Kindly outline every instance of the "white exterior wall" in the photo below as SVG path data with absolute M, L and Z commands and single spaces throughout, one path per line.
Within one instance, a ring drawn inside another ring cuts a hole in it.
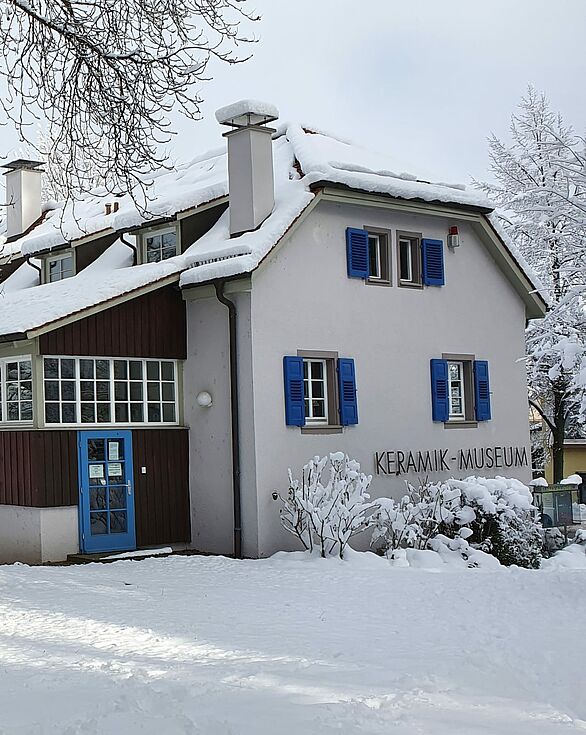
M 51 508 L 35 508 L 18 506 L 0 505 L 0 563 L 12 563 L 16 561 L 33 564 L 65 560 L 68 554 L 79 553 L 78 508 L 74 506 Z
M 190 488 L 192 539 L 191 546 L 202 551 L 230 555 L 233 551 L 234 516 L 233 509 L 229 353 L 229 323 L 227 307 L 219 302 L 215 296 L 187 302 L 188 334 L 188 356 L 184 369 L 184 412 L 185 424 L 190 427 Z M 243 551 L 246 556 L 256 556 L 258 547 L 256 502 L 254 421 L 252 410 L 252 370 L 250 324 L 250 293 L 227 294 L 236 303 L 238 319 L 240 406 L 242 434 L 241 449 L 241 463 Z M 201 391 L 210 392 L 214 404 L 209 407 L 198 406 L 196 398 Z
M 311 456 L 341 449 L 360 461 L 365 473 L 374 473 L 374 452 L 384 450 L 414 450 L 449 449 L 450 458 L 461 448 L 508 446 L 525 447 L 530 462 L 526 388 L 523 362 L 525 314 L 524 305 L 468 224 L 459 222 L 462 246 L 454 252 L 444 248 L 446 286 L 411 289 L 398 287 L 395 230 L 405 230 L 444 240 L 454 220 L 384 209 L 322 202 L 253 275 L 252 310 L 252 351 L 254 358 L 254 407 L 259 527 L 258 555 L 266 556 L 281 548 L 297 548 L 295 541 L 279 527 L 278 506 L 271 498 L 272 490 L 287 488 L 287 467 L 298 471 Z M 282 356 L 296 354 L 298 350 L 337 351 L 340 356 L 356 359 L 359 424 L 332 435 L 309 435 L 285 425 Z M 443 353 L 471 354 L 489 361 L 491 389 L 492 419 L 473 428 L 448 428 L 431 420 L 430 358 L 441 358 Z M 347 277 L 345 230 L 348 226 L 392 229 L 392 287 L 375 286 Z M 417 482 L 418 476 L 412 474 L 399 477 L 375 476 L 372 485 L 373 495 L 401 495 L 405 480 Z M 492 469 L 492 474 L 506 474 L 528 482 L 531 468 Z M 434 474 L 434 478 L 472 474 L 454 471 Z

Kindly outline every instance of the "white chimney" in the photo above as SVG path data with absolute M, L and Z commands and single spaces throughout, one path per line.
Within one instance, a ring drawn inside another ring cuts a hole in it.
M 242 100 L 216 111 L 216 118 L 220 124 L 233 128 L 224 134 L 228 142 L 228 167 L 229 189 L 230 235 L 234 236 L 257 229 L 271 213 L 274 207 L 274 183 L 272 141 L 274 129 L 266 126 L 279 117 L 277 108 L 269 104 L 252 100 Z
M 18 159 L 1 166 L 9 171 L 5 172 L 6 182 L 6 195 L 7 229 L 6 234 L 8 238 L 17 237 L 27 231 L 30 226 L 41 217 L 41 176 L 43 172 L 40 162 L 22 159 Z

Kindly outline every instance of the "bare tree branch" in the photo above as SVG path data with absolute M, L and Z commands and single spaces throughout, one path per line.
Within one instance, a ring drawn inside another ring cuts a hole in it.
M 241 24 L 259 19 L 245 8 L 247 0 L 0 0 L 0 38 L 3 48 L 0 77 L 6 89 L 0 100 L 6 119 L 15 125 L 21 139 L 38 152 L 37 121 L 47 121 L 47 137 L 52 143 L 51 155 L 59 159 L 69 199 L 92 188 L 98 178 L 111 191 L 133 192 L 136 201 L 144 204 L 145 178 L 152 171 L 167 164 L 162 148 L 173 136 L 168 114 L 174 109 L 192 120 L 201 119 L 201 84 L 209 80 L 208 65 L 213 60 L 233 65 L 247 59 L 236 54 L 239 44 L 255 41 L 241 34 Z M 86 161 L 91 165 L 79 168 L 79 161 Z

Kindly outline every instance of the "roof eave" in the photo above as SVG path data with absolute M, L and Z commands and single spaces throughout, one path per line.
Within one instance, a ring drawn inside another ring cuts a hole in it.
M 9 333 L 4 335 L 0 335 L 0 343 L 16 342 L 26 340 L 29 338 L 26 332 L 16 332 L 14 333 Z
M 45 323 L 33 326 L 25 332 L 8 333 L 0 336 L 0 343 L 33 339 L 46 333 L 51 332 L 59 328 L 114 307 L 125 302 L 172 284 L 178 283 L 181 272 L 177 272 L 140 286 L 113 297 Z
M 356 193 L 373 197 L 379 197 L 387 199 L 390 201 L 409 202 L 425 205 L 440 206 L 452 208 L 456 208 L 464 212 L 470 212 L 483 214 L 487 214 L 493 211 L 493 208 L 440 200 L 429 200 L 418 197 L 402 197 L 382 192 L 375 192 L 350 186 L 337 182 L 332 182 L 324 179 L 315 182 L 310 185 L 310 189 L 335 190 L 351 193 Z

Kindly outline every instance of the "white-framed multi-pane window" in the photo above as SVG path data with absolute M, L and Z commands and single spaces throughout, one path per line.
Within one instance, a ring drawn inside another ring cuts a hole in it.
M 73 251 L 46 258 L 44 263 L 45 271 L 45 283 L 60 281 L 75 275 L 75 264 Z
M 176 225 L 171 227 L 147 231 L 141 235 L 143 263 L 148 263 L 159 262 L 175 256 L 179 253 L 178 246 L 178 233 Z
M 61 424 L 77 425 L 112 424 L 178 424 L 178 366 L 176 361 L 147 359 L 71 357 L 43 357 L 44 420 L 46 425 Z
M 304 383 L 305 413 L 306 424 L 328 424 L 328 394 L 327 365 L 325 359 L 303 359 Z
M 449 416 L 450 420 L 462 420 L 466 418 L 466 405 L 464 363 L 461 361 L 448 361 L 449 404 Z
M 33 382 L 31 357 L 26 357 L 17 357 L 0 360 L 0 422 L 12 424 L 33 422 Z

